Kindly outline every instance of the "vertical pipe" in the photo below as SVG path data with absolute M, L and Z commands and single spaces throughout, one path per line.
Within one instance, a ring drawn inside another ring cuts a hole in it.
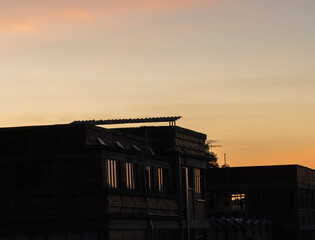
M 177 185 L 179 188 L 178 187 L 179 193 L 179 239 L 184 240 L 183 227 L 183 203 L 182 194 L 183 194 L 182 190 L 183 186 L 182 173 L 181 160 L 181 156 L 179 152 L 178 155 L 177 164 L 178 181 Z
M 187 240 L 190 240 L 190 232 L 189 215 L 189 202 L 188 187 L 189 187 L 188 184 L 188 168 L 189 167 L 185 166 L 185 174 L 186 184 L 185 182 L 186 190 L 186 224 L 187 236 Z
M 224 153 L 224 165 L 226 165 L 226 153 Z

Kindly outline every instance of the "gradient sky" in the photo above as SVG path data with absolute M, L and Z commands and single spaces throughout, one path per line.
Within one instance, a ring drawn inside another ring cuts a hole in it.
M 65 123 L 81 119 L 148 117 L 177 115 L 184 116 L 177 125 L 206 133 L 209 139 L 219 140 L 220 152 L 226 152 L 228 163 L 232 166 L 281 164 L 301 164 L 315 169 L 315 0 L 309 0 L 131 0 L 27 0 L 0 0 L 0 127 Z M 222 164 L 222 154 L 217 152 Z

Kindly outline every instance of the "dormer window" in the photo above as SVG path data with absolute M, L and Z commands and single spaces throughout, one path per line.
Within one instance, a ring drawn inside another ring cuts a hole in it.
M 118 141 L 115 142 L 118 147 L 122 149 L 125 149 L 122 144 Z
M 136 151 L 141 152 L 141 151 L 136 145 L 132 145 L 132 148 Z
M 99 137 L 97 137 L 97 141 L 100 142 L 98 143 L 105 146 L 106 145 L 104 141 Z
M 150 147 L 149 146 L 149 151 L 151 155 L 155 156 L 156 155 L 152 148 Z

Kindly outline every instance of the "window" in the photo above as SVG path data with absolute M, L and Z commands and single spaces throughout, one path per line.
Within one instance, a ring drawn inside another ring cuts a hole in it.
M 155 156 L 156 155 L 152 148 L 150 147 L 149 146 L 149 151 L 152 156 Z
M 122 149 L 124 149 L 123 145 L 118 141 L 114 142 L 116 143 L 116 146 Z
M 134 170 L 134 164 L 129 162 L 126 162 L 126 185 L 127 189 L 130 189 L 135 190 L 135 180 L 134 175 L 135 177 Z
M 158 168 L 158 190 L 161 192 L 165 191 L 164 190 L 164 181 L 163 170 L 162 168 Z
M 113 188 L 117 188 L 117 170 L 116 161 L 114 160 L 107 160 L 107 179 L 108 187 Z
M 194 169 L 190 167 L 188 167 L 188 187 L 189 189 L 193 189 L 194 187 Z
M 210 211 L 227 212 L 241 212 L 245 211 L 246 194 L 244 193 L 232 193 L 224 191 L 225 192 L 221 192 L 217 191 L 219 192 L 207 192 L 207 196 L 208 208 Z
M 141 152 L 140 147 L 139 149 L 136 145 L 132 145 L 132 147 L 135 151 L 140 152 Z
M 201 192 L 201 183 L 200 179 L 201 181 L 200 169 L 194 169 L 195 183 L 195 193 L 199 194 L 200 196 Z
M 153 189 L 153 176 L 152 167 L 150 166 L 146 166 L 145 170 L 146 178 L 146 190 L 148 191 L 152 191 Z
M 102 145 L 106 146 L 105 142 L 99 137 L 97 137 L 98 142 Z
M 230 200 L 231 206 L 231 210 L 234 211 L 244 211 L 245 209 L 245 194 L 243 193 L 232 193 L 231 196 Z

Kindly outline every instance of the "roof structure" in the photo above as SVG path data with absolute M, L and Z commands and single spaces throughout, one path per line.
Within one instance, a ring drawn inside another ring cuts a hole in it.
M 99 125 L 118 124 L 137 123 L 143 123 L 162 122 L 169 122 L 170 127 L 171 126 L 175 126 L 176 124 L 176 120 L 180 119 L 182 117 L 180 116 L 172 116 L 168 117 L 162 117 L 142 118 L 137 118 L 121 119 L 95 120 L 81 120 L 72 122 L 71 124 L 80 124 L 85 123 L 83 124 Z

